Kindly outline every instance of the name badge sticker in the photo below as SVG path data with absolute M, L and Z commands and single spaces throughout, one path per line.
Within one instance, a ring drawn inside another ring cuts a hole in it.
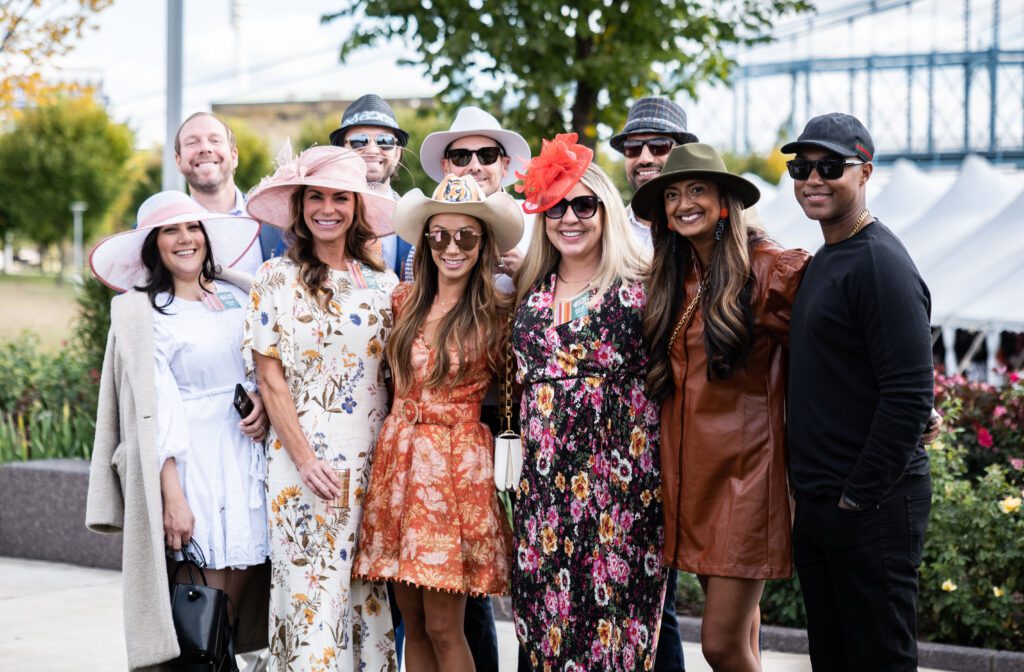
M 212 294 L 204 291 L 199 298 L 209 310 L 215 312 L 220 312 L 225 310 L 225 307 L 220 298 L 216 294 Z
M 589 308 L 588 304 L 591 296 L 589 291 L 585 291 L 572 299 L 561 301 L 555 306 L 554 314 L 555 320 L 555 326 L 559 326 L 568 322 L 582 318 L 589 314 Z
M 217 291 L 217 296 L 220 300 L 223 306 L 223 309 L 240 309 L 242 306 L 233 294 L 229 290 Z
M 379 289 L 379 285 L 374 271 L 370 268 L 361 262 L 350 261 L 348 264 L 353 283 L 357 288 L 364 289 Z

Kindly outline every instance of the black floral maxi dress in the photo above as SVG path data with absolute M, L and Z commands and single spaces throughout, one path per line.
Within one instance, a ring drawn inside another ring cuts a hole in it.
M 658 406 L 645 395 L 646 361 L 640 322 L 646 296 L 640 283 L 615 283 L 589 314 L 554 327 L 552 301 L 556 279 L 554 274 L 519 305 L 513 329 L 513 347 L 523 391 L 521 398 L 524 466 L 514 511 L 513 611 L 517 635 L 533 669 L 587 671 L 652 669 L 663 603 L 666 573 L 662 563 L 663 526 L 659 487 Z

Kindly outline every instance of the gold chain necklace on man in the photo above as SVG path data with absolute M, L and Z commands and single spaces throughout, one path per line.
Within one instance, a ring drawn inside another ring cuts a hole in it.
M 856 235 L 861 228 L 862 225 L 870 215 L 869 209 L 865 207 L 858 218 L 852 230 L 848 235 L 846 239 L 849 239 Z

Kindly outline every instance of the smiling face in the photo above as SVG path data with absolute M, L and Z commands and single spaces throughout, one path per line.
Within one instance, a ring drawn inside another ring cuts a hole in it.
M 668 226 L 674 231 L 690 240 L 698 249 L 714 243 L 714 228 L 719 220 L 721 210 L 726 205 L 717 184 L 707 180 L 695 179 L 676 182 L 668 186 L 663 193 L 663 198 Z
M 647 182 L 660 174 L 667 160 L 669 155 L 657 156 L 652 155 L 648 146 L 644 145 L 639 156 L 634 158 L 624 157 L 624 166 L 628 182 L 634 191 Z M 628 140 L 645 140 L 665 138 L 675 144 L 674 139 L 670 136 L 653 133 L 638 133 L 628 135 Z
M 602 253 L 602 240 L 604 217 L 604 206 L 600 205 L 592 217 L 580 220 L 572 208 L 567 208 L 564 216 L 560 219 L 555 219 L 545 216 L 545 231 L 548 239 L 563 258 L 584 263 L 599 260 Z M 579 196 L 596 195 L 580 181 L 563 198 L 569 201 Z
M 402 147 L 398 146 L 388 150 L 384 150 L 375 143 L 376 136 L 384 134 L 397 137 L 394 130 L 390 128 L 374 126 L 354 126 L 345 132 L 345 146 L 349 146 L 347 140 L 355 135 L 364 134 L 373 140 L 365 146 L 354 150 L 363 160 L 366 165 L 366 178 L 368 182 L 390 185 L 390 181 L 397 171 L 402 152 Z
M 238 160 L 237 148 L 232 147 L 225 125 L 210 115 L 198 115 L 186 122 L 179 131 L 178 140 L 180 148 L 175 157 L 180 171 L 185 178 L 191 190 L 206 193 L 216 193 L 228 184 L 232 184 Z
M 207 252 L 206 236 L 199 221 L 195 221 L 164 226 L 160 228 L 156 240 L 161 262 L 176 281 L 192 283 L 199 277 Z
M 343 245 L 349 230 L 353 223 L 357 197 L 352 192 L 319 187 L 307 186 L 302 196 L 303 220 L 313 238 L 315 247 Z
M 826 227 L 860 213 L 865 198 L 864 189 L 873 169 L 871 164 L 845 166 L 842 176 L 834 180 L 823 180 L 817 170 L 813 170 L 806 180 L 794 181 L 795 196 L 809 219 L 816 220 Z M 821 148 L 805 147 L 798 152 L 797 157 L 813 161 L 838 156 Z
M 460 167 L 455 165 L 451 160 L 443 158 L 441 162 L 442 170 L 445 174 L 453 174 L 460 177 L 468 175 L 475 179 L 486 197 L 496 193 L 501 187 L 501 180 L 507 175 L 510 157 L 501 155 L 493 164 L 485 165 L 480 163 L 478 155 L 474 154 L 468 165 Z M 474 135 L 459 138 L 450 144 L 446 149 L 451 150 L 459 149 L 476 150 L 488 147 L 500 148 L 500 144 L 492 138 Z
M 455 283 L 467 281 L 479 258 L 482 239 L 478 239 L 477 244 L 469 250 L 460 249 L 453 237 L 443 250 L 430 249 L 431 256 L 438 269 L 439 280 Z M 479 222 L 469 215 L 450 213 L 441 213 L 433 216 L 429 221 L 426 230 L 430 232 L 445 231 L 451 234 L 460 231 L 476 234 L 482 234 L 483 230 Z

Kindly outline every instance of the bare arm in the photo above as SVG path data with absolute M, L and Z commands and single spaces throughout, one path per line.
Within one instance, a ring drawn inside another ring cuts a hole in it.
M 329 464 L 318 458 L 310 446 L 299 422 L 298 415 L 284 373 L 280 360 L 260 354 L 254 351 L 253 355 L 256 375 L 264 406 L 277 435 L 288 455 L 296 466 L 305 485 L 321 499 L 330 500 L 341 495 L 340 482 Z
M 194 528 L 195 520 L 179 483 L 175 458 L 168 458 L 164 463 L 160 471 L 161 489 L 163 504 L 163 519 L 166 545 L 177 551 L 181 550 L 190 541 Z

